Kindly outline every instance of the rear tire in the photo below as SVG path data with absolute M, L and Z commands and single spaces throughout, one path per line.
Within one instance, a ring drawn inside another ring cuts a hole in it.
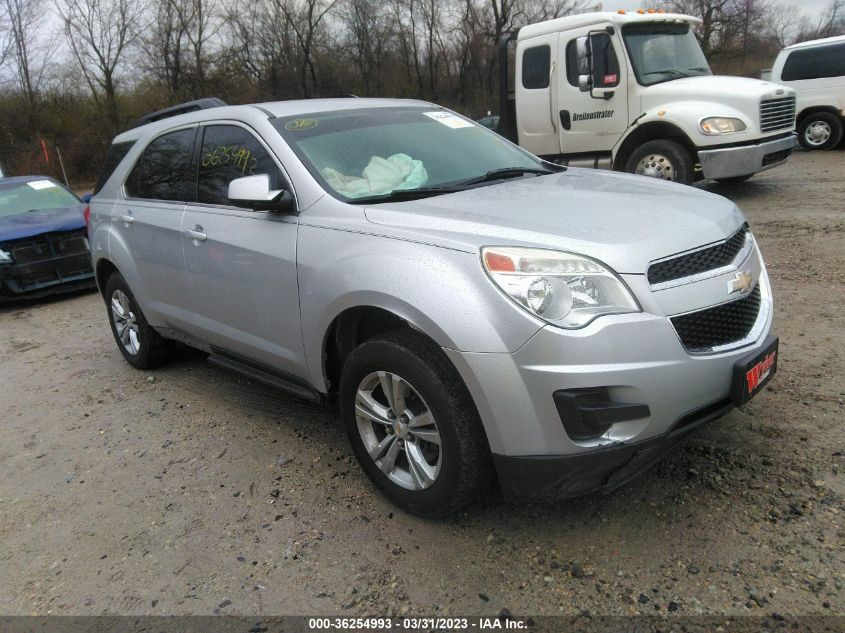
M 841 119 L 833 113 L 827 112 L 818 112 L 805 116 L 799 124 L 798 129 L 799 142 L 806 150 L 831 150 L 838 146 L 843 136 L 843 124 Z
M 441 518 L 455 513 L 475 500 L 491 481 L 492 468 L 488 445 L 478 414 L 462 379 L 441 350 L 427 339 L 413 331 L 399 330 L 368 340 L 353 351 L 343 366 L 339 392 L 343 420 L 354 452 L 366 474 L 393 503 L 414 514 L 428 518 Z
M 105 286 L 105 295 L 109 321 L 118 348 L 127 362 L 134 367 L 141 370 L 151 369 L 159 366 L 171 358 L 175 343 L 162 337 L 149 325 L 123 276 L 115 272 L 107 280 Z
M 666 139 L 660 139 L 647 142 L 635 149 L 626 161 L 625 172 L 691 185 L 695 179 L 695 173 L 693 155 L 680 143 Z

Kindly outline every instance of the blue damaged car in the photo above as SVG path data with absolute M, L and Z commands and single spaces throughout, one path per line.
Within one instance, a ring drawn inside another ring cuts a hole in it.
M 87 236 L 87 207 L 78 197 L 52 178 L 41 176 L 5 177 L 0 182 L 0 301 L 17 297 L 28 298 L 91 287 L 95 284 Z

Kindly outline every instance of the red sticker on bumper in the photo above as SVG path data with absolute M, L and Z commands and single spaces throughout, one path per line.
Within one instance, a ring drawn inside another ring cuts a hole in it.
M 774 351 L 767 355 L 758 363 L 749 369 L 746 373 L 746 383 L 749 394 L 753 393 L 760 383 L 765 380 L 774 365 L 776 359 L 777 351 Z

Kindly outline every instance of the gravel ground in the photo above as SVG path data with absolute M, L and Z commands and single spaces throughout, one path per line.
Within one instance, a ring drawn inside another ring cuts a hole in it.
M 203 355 L 187 350 L 176 362 L 154 373 L 133 371 L 115 349 L 100 296 L 94 293 L 0 307 L 0 543 L 0 613 L 7 614 L 496 614 L 505 608 L 517 614 L 842 614 L 845 609 L 843 375 L 845 153 L 799 153 L 786 165 L 734 186 L 708 184 L 703 187 L 735 199 L 747 213 L 767 260 L 776 298 L 775 332 L 782 338 L 778 374 L 767 390 L 744 408 L 707 427 L 645 475 L 612 495 L 547 506 L 512 506 L 493 496 L 448 522 L 427 522 L 397 511 L 372 488 L 355 463 L 333 412 L 300 401 L 205 364 Z

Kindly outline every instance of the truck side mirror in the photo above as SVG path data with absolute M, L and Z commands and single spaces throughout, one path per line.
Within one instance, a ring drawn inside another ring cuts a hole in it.
M 578 87 L 581 92 L 590 92 L 592 88 L 592 81 L 590 75 L 578 75 Z

